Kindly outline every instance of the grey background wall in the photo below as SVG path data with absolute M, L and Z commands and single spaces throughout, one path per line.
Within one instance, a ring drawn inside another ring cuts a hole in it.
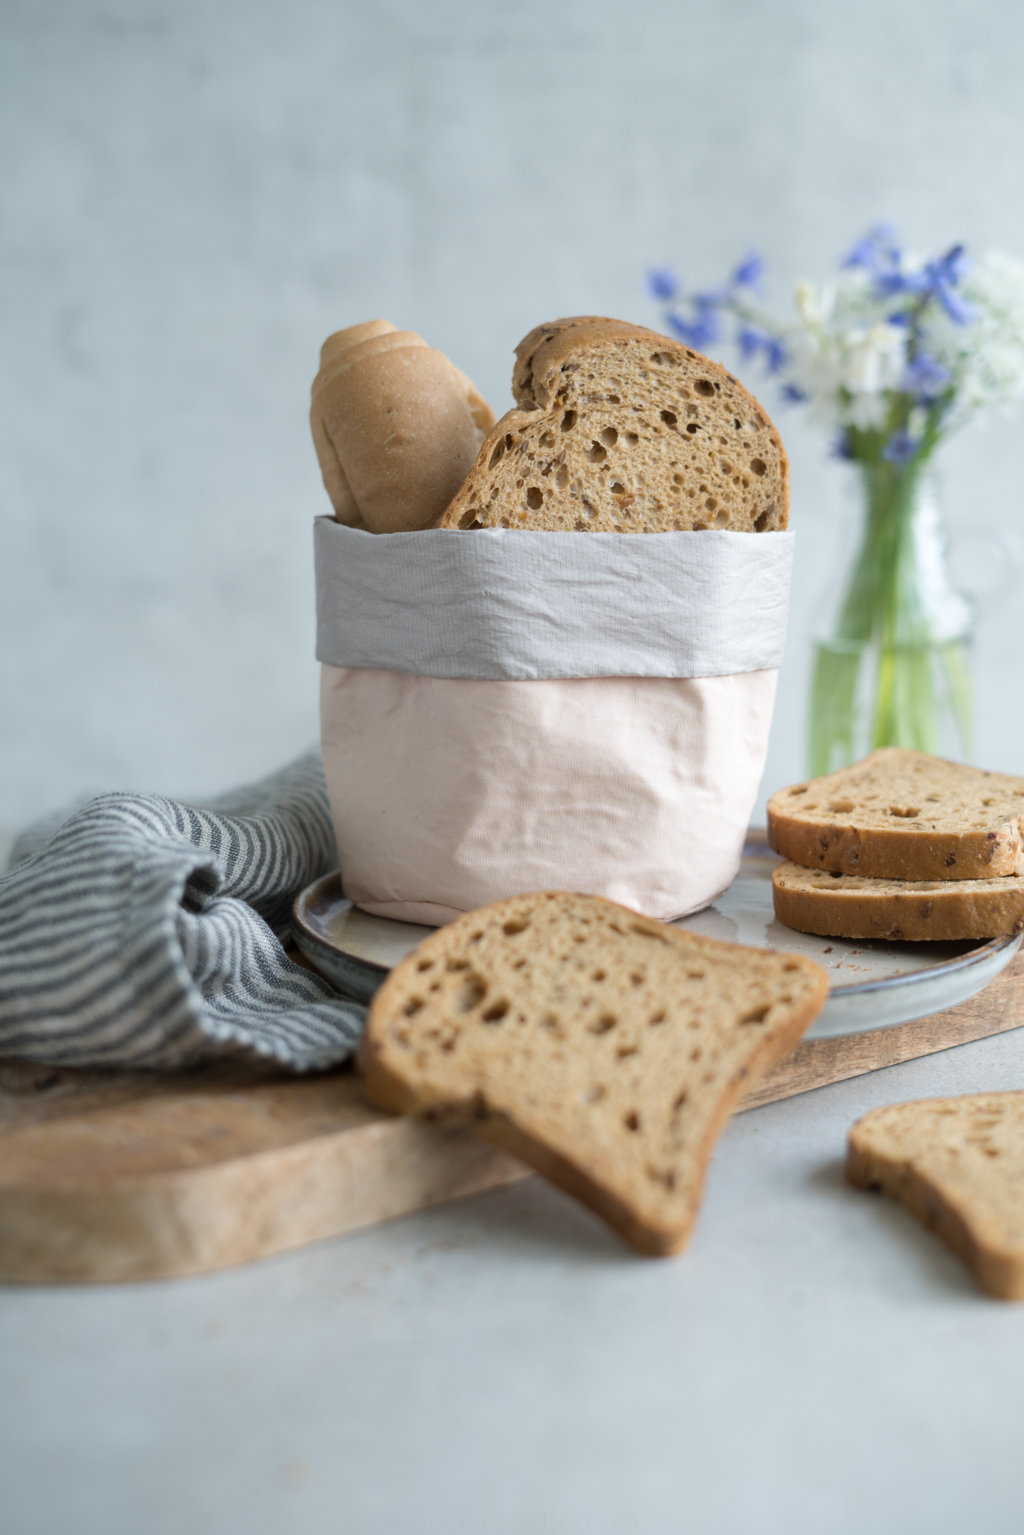
M 3 343 L 0 366 L 0 818 L 10 824 L 85 792 L 118 786 L 202 796 L 264 772 L 316 739 L 310 519 L 325 508 L 305 408 L 320 341 L 332 329 L 382 314 L 442 347 L 504 409 L 514 342 L 536 322 L 564 312 L 608 313 L 657 324 L 642 281 L 646 266 L 672 261 L 692 282 L 712 283 L 752 244 L 766 253 L 779 306 L 799 275 L 821 276 L 877 217 L 895 218 L 913 246 L 1024 249 L 1024 100 L 1019 77 L 1024 11 L 997 0 L 773 0 L 482 3 L 478 0 L 244 0 L 7 0 L 0 14 Z M 799 552 L 789 641 L 764 787 L 771 788 L 803 772 L 803 706 L 813 614 L 851 528 L 837 470 L 817 433 L 749 372 L 790 446 Z M 948 452 L 945 491 L 954 527 L 1022 529 L 1017 418 L 969 433 Z M 1012 589 L 978 630 L 979 761 L 1024 769 L 1024 721 L 1015 700 L 1020 605 Z

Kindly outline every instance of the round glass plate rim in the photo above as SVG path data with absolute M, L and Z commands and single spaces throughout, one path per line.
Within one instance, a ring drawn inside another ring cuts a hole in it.
M 940 961 L 926 969 L 875 979 L 830 985 L 830 998 L 835 1001 L 865 996 L 878 991 L 890 992 L 894 989 L 921 984 L 923 978 L 938 979 L 975 967 L 981 963 L 1021 944 L 1021 933 L 1010 933 L 982 942 L 964 954 Z M 340 869 L 333 869 L 304 888 L 296 898 L 293 907 L 293 924 L 301 932 L 303 940 L 312 947 L 326 949 L 330 954 L 343 955 L 383 979 L 389 974 L 389 967 L 359 955 L 349 955 L 339 946 L 332 944 L 311 926 L 306 916 L 307 907 L 323 891 L 337 883 L 339 893 L 334 899 L 336 906 L 356 909 L 353 902 L 343 895 L 340 884 Z M 774 856 L 766 841 L 750 838 L 744 847 L 743 858 L 765 858 Z
M 961 955 L 940 961 L 923 971 L 912 971 L 889 977 L 849 983 L 830 984 L 830 996 L 834 998 L 861 996 L 879 990 L 889 991 L 897 987 L 920 984 L 923 976 L 940 978 L 977 965 L 984 960 L 994 957 L 1011 947 L 1020 947 L 1021 933 L 1009 933 L 987 940 L 979 940 L 976 947 Z M 743 858 L 777 858 L 764 836 L 749 835 L 743 849 Z

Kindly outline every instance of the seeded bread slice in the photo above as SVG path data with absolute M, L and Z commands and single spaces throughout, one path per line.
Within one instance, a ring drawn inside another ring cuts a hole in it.
M 1024 1300 L 1024 1092 L 999 1092 L 898 1104 L 873 1111 L 857 1122 L 849 1132 L 846 1175 L 854 1185 L 883 1192 L 898 1200 L 966 1261 L 982 1288 L 998 1298 Z
M 878 879 L 811 869 L 786 861 L 772 871 L 772 888 L 775 917 L 786 926 L 807 933 L 851 939 L 884 939 L 909 942 L 985 939 L 1024 930 L 1024 879 L 1018 876 L 987 880 L 955 881 L 914 881 Z
M 592 1207 L 641 1252 L 660 1255 L 679 1251 L 690 1234 L 711 1149 L 741 1090 L 792 1048 L 824 1003 L 829 981 L 811 960 L 726 944 L 658 923 L 601 898 L 550 892 L 509 898 L 467 914 L 428 938 L 390 974 L 373 1001 L 358 1060 L 368 1095 L 380 1107 L 429 1119 L 465 1123 Z
M 449 529 L 493 527 L 564 531 L 645 532 L 714 529 L 757 531 L 784 529 L 788 521 L 788 462 L 778 434 L 755 399 L 720 365 L 668 337 L 620 321 L 583 316 L 536 328 L 518 347 L 513 385 L 519 407 L 507 413 L 484 441 L 472 469 L 438 523 Z
M 777 791 L 767 804 L 768 839 L 775 852 L 800 865 L 877 878 L 919 881 L 993 879 L 1024 874 L 1024 778 L 989 772 L 900 748 L 884 748 L 847 769 Z

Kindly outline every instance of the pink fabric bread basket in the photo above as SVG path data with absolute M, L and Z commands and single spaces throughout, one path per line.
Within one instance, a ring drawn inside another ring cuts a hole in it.
M 322 664 L 321 725 L 323 760 L 345 893 L 367 912 L 433 926 L 502 896 L 542 889 L 568 889 L 606 896 L 658 919 L 677 918 L 711 903 L 734 879 L 761 778 L 785 633 L 793 538 L 791 533 L 688 532 L 639 535 L 488 530 L 369 534 L 321 517 L 316 524 L 318 657 Z

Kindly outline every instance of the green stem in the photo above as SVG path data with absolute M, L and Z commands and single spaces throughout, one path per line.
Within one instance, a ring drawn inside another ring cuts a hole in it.
M 810 733 L 811 773 L 817 775 L 847 764 L 870 749 L 893 744 L 932 753 L 940 749 L 942 716 L 948 716 L 957 731 L 955 745 L 964 756 L 970 751 L 970 691 L 967 657 L 969 614 L 958 594 L 940 584 L 926 565 L 937 530 L 928 528 L 922 476 L 933 444 L 924 445 L 907 465 L 888 464 L 875 449 L 882 432 L 858 443 L 866 455 L 857 462 L 865 508 L 864 534 L 842 602 L 834 635 L 817 648 L 812 680 Z

